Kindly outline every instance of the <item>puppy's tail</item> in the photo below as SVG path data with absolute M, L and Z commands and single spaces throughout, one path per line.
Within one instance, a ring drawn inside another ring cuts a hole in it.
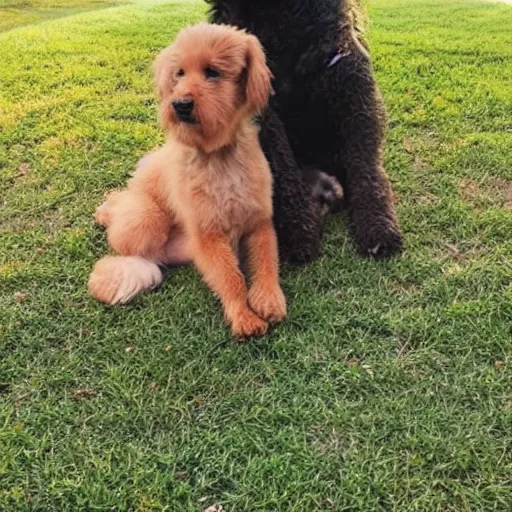
M 107 256 L 97 262 L 91 274 L 88 285 L 89 291 L 93 297 L 102 302 L 110 305 L 125 304 L 143 291 L 152 289 L 161 284 L 163 277 L 162 272 L 156 263 L 136 256 Z

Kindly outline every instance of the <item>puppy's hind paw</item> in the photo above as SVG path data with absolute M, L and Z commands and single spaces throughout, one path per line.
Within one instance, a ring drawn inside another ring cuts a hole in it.
M 107 203 L 105 202 L 96 209 L 94 216 L 94 218 L 97 224 L 104 227 L 107 227 L 110 222 L 110 215 L 107 207 Z
M 106 227 L 110 224 L 111 216 L 112 203 L 114 198 L 119 192 L 113 191 L 105 194 L 105 200 L 96 210 L 94 216 L 96 222 L 101 226 Z

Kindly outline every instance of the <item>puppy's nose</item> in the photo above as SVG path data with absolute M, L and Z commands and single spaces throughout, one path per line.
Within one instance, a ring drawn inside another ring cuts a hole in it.
M 194 101 L 191 99 L 183 99 L 181 100 L 176 100 L 172 102 L 173 108 L 177 116 L 181 121 L 186 122 L 193 122 L 193 118 L 192 115 L 194 107 Z

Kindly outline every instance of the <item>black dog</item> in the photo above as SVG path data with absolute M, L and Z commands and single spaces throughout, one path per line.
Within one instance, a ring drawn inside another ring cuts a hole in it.
M 305 167 L 323 170 L 339 179 L 343 187 L 350 218 L 350 227 L 357 249 L 361 254 L 379 257 L 391 256 L 402 249 L 402 240 L 395 212 L 390 183 L 382 164 L 382 148 L 385 120 L 385 114 L 380 94 L 374 81 L 370 57 L 355 32 L 347 0 L 208 0 L 212 22 L 232 24 L 243 27 L 260 38 L 266 50 L 269 64 L 275 77 L 275 95 L 262 121 L 261 142 L 273 171 L 275 182 L 275 220 L 283 258 L 296 261 L 306 261 L 316 257 L 321 237 L 321 216 L 312 197 L 310 186 L 302 178 L 299 168 Z

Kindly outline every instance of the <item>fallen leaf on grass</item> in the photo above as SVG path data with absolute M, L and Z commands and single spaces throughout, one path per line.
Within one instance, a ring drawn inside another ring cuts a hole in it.
M 203 397 L 201 396 L 195 396 L 192 401 L 197 407 L 201 407 L 204 405 L 205 401 Z
M 328 498 L 327 498 L 322 501 L 321 506 L 324 508 L 330 509 L 334 509 L 334 504 L 332 500 Z
M 447 248 L 450 253 L 450 256 L 456 261 L 462 260 L 464 256 L 457 246 L 448 243 L 444 243 L 445 247 Z
M 399 358 L 403 357 L 409 347 L 409 342 L 407 341 L 399 346 L 397 349 L 397 358 Z
M 18 302 L 23 302 L 27 300 L 29 296 L 27 293 L 19 292 L 15 292 L 14 295 L 14 299 Z
M 371 377 L 374 377 L 374 372 L 372 366 L 368 364 L 363 364 L 362 367 Z
M 30 165 L 27 163 L 22 163 L 21 165 L 20 163 L 19 170 L 20 176 L 25 176 L 28 172 L 30 169 Z
M 213 505 L 204 510 L 204 512 L 223 512 L 224 508 L 220 505 L 216 504 L 214 505 Z
M 87 388 L 83 388 L 85 389 L 80 389 L 73 391 L 70 395 L 70 399 L 75 400 L 86 399 L 94 397 L 98 394 L 95 390 Z
M 496 361 L 494 364 L 496 370 L 503 370 L 505 366 L 505 363 L 502 361 Z
M 29 393 L 25 393 L 16 397 L 13 401 L 15 405 L 17 405 L 25 400 L 29 395 Z

